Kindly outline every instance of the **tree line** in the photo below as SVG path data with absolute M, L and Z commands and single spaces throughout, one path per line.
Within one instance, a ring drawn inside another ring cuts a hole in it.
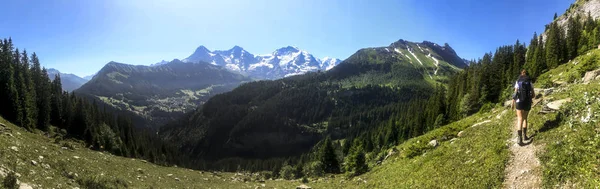
M 12 38 L 0 40 L 0 102 L 1 106 L 0 113 L 4 118 L 32 132 L 39 130 L 45 133 L 50 137 L 61 138 L 72 138 L 84 141 L 91 149 L 105 151 L 121 156 L 145 159 L 160 164 L 172 164 L 179 163 L 183 160 L 174 149 L 149 132 L 142 129 L 135 128 L 128 117 L 114 115 L 99 105 L 95 101 L 91 102 L 72 93 L 65 92 L 62 88 L 60 74 L 52 80 L 48 77 L 46 68 L 41 67 L 38 56 L 33 52 L 30 56 L 26 50 L 21 51 L 13 46 Z

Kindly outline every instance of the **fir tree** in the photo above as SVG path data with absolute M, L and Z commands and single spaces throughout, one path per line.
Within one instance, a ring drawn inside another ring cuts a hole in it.
M 568 27 L 567 34 L 566 43 L 568 58 L 570 60 L 578 56 L 579 44 L 581 33 L 581 27 L 578 19 L 570 18 L 568 20 Z
M 319 160 L 323 165 L 324 166 L 323 170 L 327 173 L 338 173 L 340 172 L 339 163 L 337 157 L 335 153 L 335 149 L 333 147 L 330 137 L 327 137 L 323 142 L 322 146 L 319 150 Z
M 362 143 L 358 140 L 355 140 L 353 145 L 350 151 L 350 153 L 346 159 L 346 163 L 345 165 L 346 170 L 350 175 L 354 176 L 359 175 L 368 171 L 368 166 L 366 162 L 365 152 L 364 152 Z

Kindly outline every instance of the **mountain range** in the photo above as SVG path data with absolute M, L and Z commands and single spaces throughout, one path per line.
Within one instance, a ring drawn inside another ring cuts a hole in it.
M 243 49 L 242 47 L 236 46 L 228 50 L 219 50 L 211 51 L 204 46 L 200 46 L 189 56 L 181 61 L 191 63 L 207 62 L 214 65 L 222 66 L 230 70 L 242 73 L 251 77 L 259 79 L 277 79 L 290 76 L 303 74 L 308 72 L 325 71 L 332 68 L 341 62 L 341 60 L 327 57 L 320 59 L 307 52 L 296 47 L 289 46 L 278 49 L 270 54 L 262 55 L 255 55 Z M 165 64 L 164 61 L 153 65 Z
M 51 68 L 47 70 L 48 77 L 52 80 L 54 80 L 56 75 L 60 74 L 61 80 L 61 82 L 63 90 L 70 91 L 68 92 L 73 91 L 77 89 L 87 82 L 89 79 L 79 77 L 79 76 L 72 74 L 66 73 L 62 73 L 58 70 Z
M 339 64 L 328 71 L 311 73 L 274 80 L 257 81 L 244 84 L 230 92 L 216 95 L 187 116 L 160 128 L 160 135 L 167 140 L 179 146 L 183 152 L 197 158 L 212 159 L 235 158 L 266 158 L 294 156 L 306 152 L 325 136 L 331 136 L 335 138 L 343 138 L 366 128 L 351 125 L 360 123 L 359 117 L 368 119 L 365 111 L 377 115 L 387 108 L 407 106 L 408 102 L 426 99 L 433 95 L 436 87 L 447 82 L 449 77 L 467 66 L 464 62 L 447 43 L 443 46 L 427 41 L 420 43 L 400 40 L 388 46 L 382 47 L 361 49 Z M 302 55 L 296 48 L 288 47 L 273 52 L 272 59 L 288 54 L 298 53 L 298 59 L 314 63 L 309 65 L 320 67 L 314 58 Z M 207 53 L 195 53 L 187 61 L 204 58 L 198 55 L 217 57 L 220 52 L 211 54 L 205 49 L 201 47 L 198 51 Z M 247 55 L 242 57 L 250 59 L 256 56 Z M 218 65 L 223 63 L 213 62 Z
M 214 95 L 220 93 L 231 90 L 243 82 L 251 81 L 251 79 L 238 73 L 233 72 L 221 67 L 206 63 L 198 64 L 190 64 L 176 59 L 168 63 L 157 66 L 137 66 L 114 62 L 109 62 L 88 82 L 74 92 L 98 100 L 119 111 L 130 112 L 145 122 L 139 123 L 148 126 L 161 125 L 178 115 L 194 109 Z

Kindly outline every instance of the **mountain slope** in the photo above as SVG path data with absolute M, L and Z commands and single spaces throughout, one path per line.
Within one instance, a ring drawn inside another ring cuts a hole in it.
M 0 178 L 13 170 L 12 166 L 15 160 L 22 162 L 15 167 L 22 184 L 37 188 L 62 187 L 76 187 L 85 188 L 90 186 L 144 188 L 148 187 L 167 188 L 187 187 L 198 188 L 248 188 L 263 187 L 286 188 L 294 187 L 304 184 L 299 180 L 290 180 L 271 179 L 270 172 L 264 172 L 260 174 L 252 174 L 214 171 L 210 172 L 192 170 L 183 168 L 159 166 L 142 160 L 121 157 L 102 152 L 89 150 L 76 141 L 60 141 L 60 145 L 55 143 L 55 139 L 49 138 L 42 134 L 31 133 L 0 118 L 0 122 L 7 126 L 0 126 L 0 154 L 8 158 L 0 158 Z M 317 188 L 372 188 L 435 187 L 441 185 L 454 188 L 475 187 L 500 187 L 503 164 L 508 157 L 508 151 L 504 148 L 508 128 L 503 124 L 505 119 L 509 120 L 511 116 L 504 116 L 496 122 L 473 127 L 479 120 L 496 116 L 500 111 L 496 110 L 493 112 L 478 114 L 441 128 L 397 146 L 400 152 L 393 152 L 381 165 L 371 164 L 371 171 L 363 175 L 349 179 L 342 175 L 320 178 L 309 178 L 310 182 L 305 184 Z M 437 148 L 429 147 L 426 142 L 437 138 L 441 143 Z M 409 158 L 404 156 L 410 151 L 415 151 L 416 156 Z M 457 138 L 456 133 L 463 130 L 465 134 Z M 454 182 L 459 179 L 463 182 Z
M 61 79 L 61 83 L 64 90 L 69 91 L 73 91 L 77 89 L 87 82 L 89 80 L 80 77 L 73 74 L 62 73 L 59 71 L 55 69 L 48 69 L 48 76 L 51 80 L 55 80 L 54 79 L 57 74 L 60 74 Z
M 179 145 L 185 153 L 208 159 L 217 159 L 231 157 L 264 158 L 298 155 L 312 148 L 317 141 L 328 135 L 340 138 L 359 131 L 361 127 L 352 127 L 351 122 L 356 121 L 367 112 L 389 116 L 389 110 L 384 107 L 407 107 L 409 102 L 427 99 L 433 94 L 435 86 L 446 81 L 447 77 L 461 70 L 456 65 L 462 66 L 463 62 L 451 49 L 428 43 L 415 43 L 402 40 L 386 47 L 362 49 L 327 72 L 306 74 L 273 81 L 261 81 L 244 84 L 230 92 L 215 96 L 190 115 L 161 129 L 161 135 Z M 363 127 L 374 127 L 380 123 L 374 120 Z
M 101 69 L 95 77 L 75 92 L 77 93 L 87 95 L 100 100 L 119 110 L 129 111 L 148 120 L 152 127 L 170 120 L 175 116 L 193 110 L 197 105 L 202 103 L 212 96 L 232 89 L 238 86 L 241 82 L 250 81 L 247 77 L 226 70 L 217 66 L 206 64 L 188 64 L 174 59 L 170 63 L 158 66 L 136 66 L 111 62 Z
M 253 77 L 261 79 L 277 79 L 294 75 L 299 75 L 304 73 L 330 69 L 341 62 L 341 60 L 327 57 L 323 59 L 316 58 L 311 54 L 307 52 L 291 46 L 281 48 L 276 50 L 272 53 L 267 55 L 253 55 L 242 48 L 236 45 L 232 49 L 211 51 L 204 46 L 200 46 L 189 56 L 181 61 L 189 63 L 207 62 L 214 65 L 222 66 L 230 70 L 246 74 Z

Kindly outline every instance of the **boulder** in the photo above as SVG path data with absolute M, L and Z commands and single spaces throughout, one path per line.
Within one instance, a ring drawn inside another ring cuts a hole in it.
M 38 164 L 35 160 L 31 160 L 31 164 L 35 166 Z
M 573 99 L 569 98 L 565 98 L 567 99 L 564 99 L 553 101 L 547 104 L 546 104 L 545 108 L 556 111 L 561 109 L 559 108 L 564 104 L 571 101 Z
M 20 151 L 17 149 L 19 148 L 15 146 L 11 146 L 10 149 L 17 152 Z
M 595 80 L 600 74 L 600 69 L 598 69 L 596 70 L 590 71 L 586 72 L 586 73 L 582 80 L 584 84 L 586 84 L 593 80 Z
M 459 131 L 461 132 L 458 132 L 457 136 L 460 137 L 462 137 L 464 133 L 464 131 Z
M 509 100 L 504 102 L 504 107 L 511 107 L 512 105 L 513 100 Z
M 427 144 L 429 145 L 433 147 L 434 147 L 438 146 L 438 141 L 436 140 L 432 140 Z

